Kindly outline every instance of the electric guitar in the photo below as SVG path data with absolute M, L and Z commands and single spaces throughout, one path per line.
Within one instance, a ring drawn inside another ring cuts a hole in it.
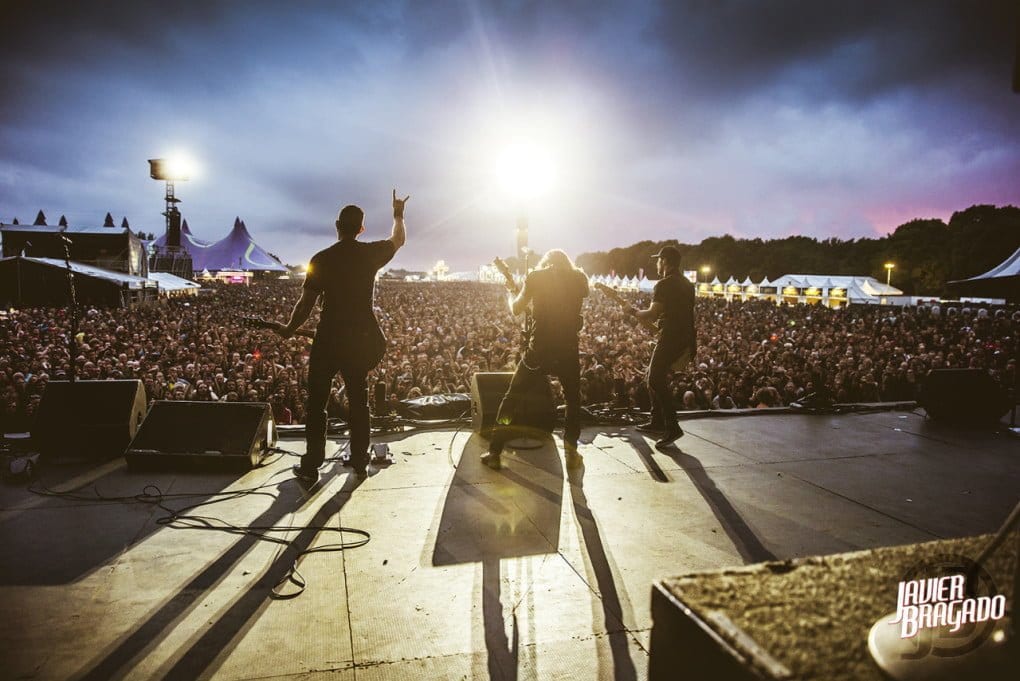
M 628 308 L 632 307 L 628 301 L 621 296 L 618 292 L 607 285 L 602 283 L 595 283 L 595 287 L 614 301 L 623 307 Z M 638 318 L 640 325 L 653 334 L 658 334 L 659 330 L 652 322 L 646 319 L 642 319 Z
M 245 316 L 241 318 L 242 324 L 250 328 L 267 329 L 275 331 L 281 328 L 283 325 L 279 323 L 270 321 L 256 317 Z M 315 332 L 311 330 L 303 329 L 297 329 L 294 334 L 296 336 L 301 336 L 309 338 L 314 338 Z
M 512 295 L 517 296 L 520 292 L 520 288 L 514 279 L 512 274 L 506 263 L 501 258 L 497 257 L 493 260 L 493 264 L 505 279 L 505 286 Z M 522 349 L 529 349 L 532 340 L 534 321 L 529 309 L 525 314 L 525 319 L 523 328 Z

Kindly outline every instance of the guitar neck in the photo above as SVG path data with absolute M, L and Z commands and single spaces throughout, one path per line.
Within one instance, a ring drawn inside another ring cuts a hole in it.
M 604 284 L 596 284 L 597 288 L 622 307 L 632 307 L 618 292 Z M 653 334 L 658 334 L 659 330 L 653 323 L 645 319 L 638 319 L 640 325 Z
M 494 266 L 499 270 L 505 281 L 506 288 L 514 295 L 519 295 L 520 290 L 509 269 L 509 268 L 502 259 L 497 257 L 493 262 Z

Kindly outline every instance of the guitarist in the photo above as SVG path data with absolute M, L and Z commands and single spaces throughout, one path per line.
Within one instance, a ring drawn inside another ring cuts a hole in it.
M 487 454 L 482 456 L 483 463 L 496 471 L 501 467 L 501 452 L 511 436 L 516 409 L 549 374 L 558 376 L 564 391 L 566 403 L 565 430 L 563 437 L 567 467 L 580 466 L 581 458 L 577 451 L 577 442 L 580 435 L 580 380 L 578 334 L 582 326 L 581 307 L 589 291 L 587 277 L 562 250 L 554 249 L 546 253 L 535 270 L 527 275 L 523 288 L 509 303 L 514 314 L 522 314 L 530 304 L 533 315 L 533 326 L 529 344 L 517 366 L 507 392 L 500 405 Z
M 370 428 L 367 375 L 380 361 L 385 351 L 385 340 L 373 311 L 375 275 L 405 243 L 404 207 L 409 196 L 399 200 L 394 189 L 392 198 L 393 224 L 390 239 L 362 243 L 356 239 L 364 230 L 364 211 L 353 204 L 341 209 L 335 224 L 339 241 L 312 257 L 300 297 L 287 324 L 276 331 L 285 338 L 291 337 L 308 318 L 317 301 L 321 301 L 321 318 L 316 330 L 310 356 L 306 433 L 306 452 L 293 470 L 297 478 L 305 484 L 314 484 L 318 479 L 318 467 L 324 462 L 327 419 L 326 409 L 333 377 L 339 371 L 344 382 L 350 407 L 350 463 L 360 480 L 367 476 L 368 452 Z
M 666 245 L 652 257 L 657 259 L 657 271 L 660 278 L 653 290 L 652 303 L 646 311 L 628 307 L 628 314 L 643 322 L 659 320 L 659 334 L 647 372 L 647 382 L 652 404 L 651 420 L 638 428 L 646 431 L 663 433 L 655 443 L 658 448 L 667 447 L 684 435 L 677 420 L 673 396 L 667 378 L 668 371 L 686 366 L 693 358 L 696 351 L 696 336 L 694 324 L 694 307 L 695 293 L 693 285 L 680 272 L 681 255 L 676 247 Z

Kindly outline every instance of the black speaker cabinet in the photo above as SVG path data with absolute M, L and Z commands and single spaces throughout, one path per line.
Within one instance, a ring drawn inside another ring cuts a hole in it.
M 471 407 L 473 431 L 489 438 L 501 402 L 509 387 L 513 374 L 509 372 L 478 372 L 472 377 Z M 553 402 L 551 386 L 546 376 L 526 398 L 518 402 L 518 411 L 514 416 L 514 425 L 534 428 L 550 434 L 555 426 L 556 413 Z
M 142 383 L 137 380 L 113 380 L 109 381 L 50 381 L 47 385 L 35 415 L 31 431 L 33 447 L 46 456 L 109 458 L 121 456 L 136 433 L 146 413 L 146 398 Z
M 276 431 L 269 403 L 161 401 L 155 401 L 125 454 L 129 470 L 246 470 L 259 465 L 269 449 L 276 444 Z
M 997 384 L 986 371 L 977 369 L 937 369 L 929 372 L 922 383 L 919 403 L 933 419 L 959 425 L 982 425 L 993 424 L 1003 417 L 1010 407 L 1005 391 Z

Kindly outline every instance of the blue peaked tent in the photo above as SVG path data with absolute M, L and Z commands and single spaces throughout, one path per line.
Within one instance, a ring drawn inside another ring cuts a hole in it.
M 186 221 L 182 224 L 182 244 L 188 251 L 192 258 L 193 270 L 197 272 L 206 269 L 213 271 L 225 269 L 237 269 L 255 271 L 272 271 L 287 272 L 288 270 L 281 262 L 269 254 L 254 242 L 243 221 L 236 217 L 234 226 L 228 235 L 219 241 L 212 243 L 198 239 L 193 235 Z M 165 246 L 166 235 L 164 234 L 154 241 L 155 246 Z

